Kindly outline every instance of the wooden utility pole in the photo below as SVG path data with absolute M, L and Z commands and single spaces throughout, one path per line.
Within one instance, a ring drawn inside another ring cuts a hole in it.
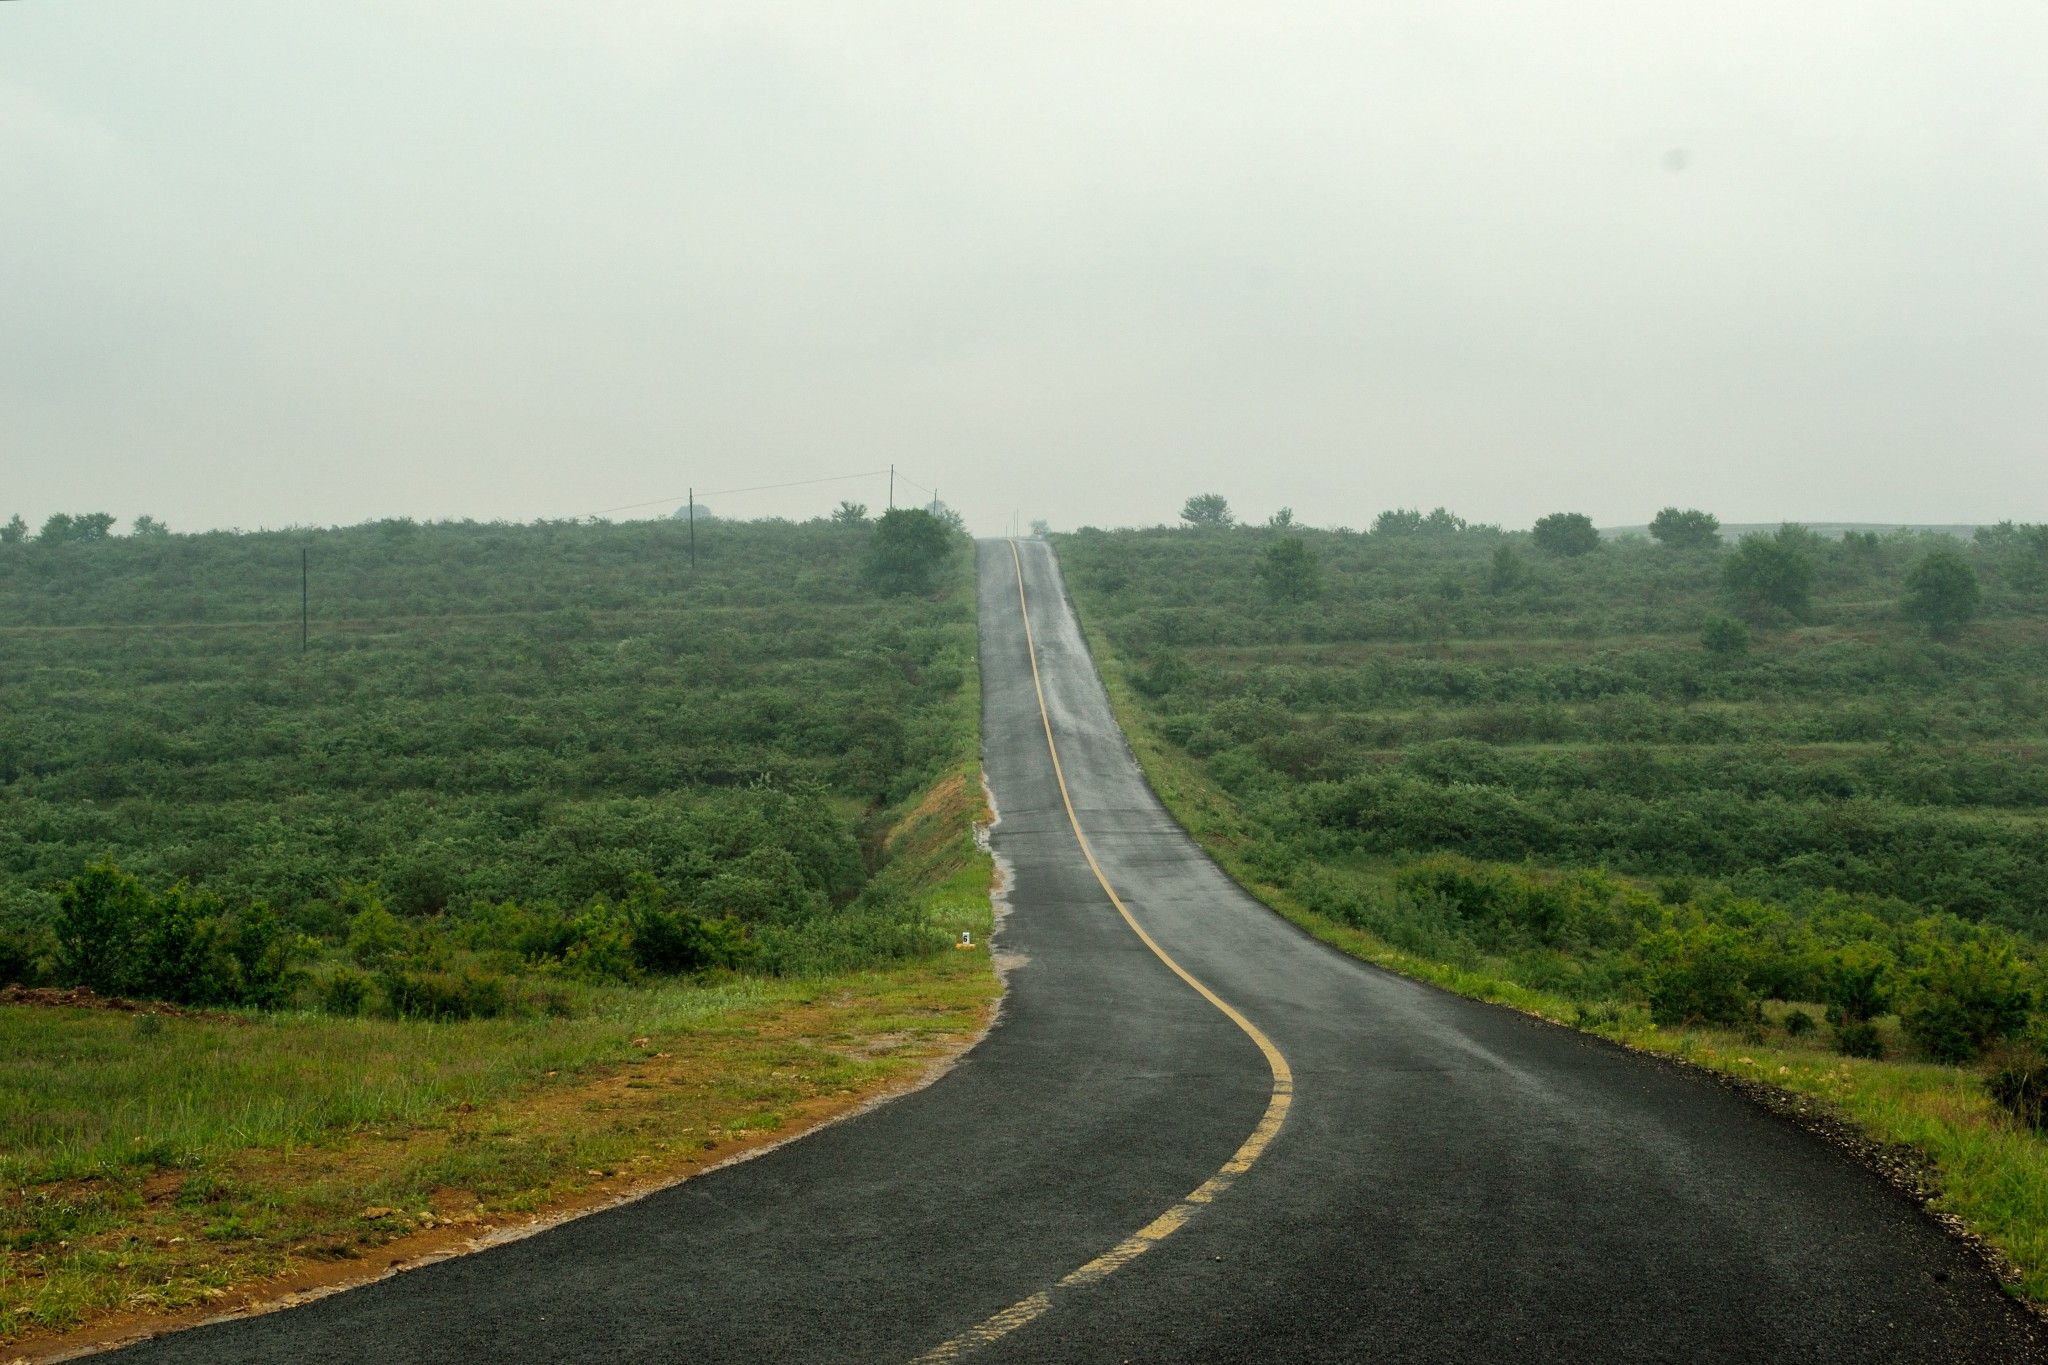
M 888 500 L 888 506 L 889 510 L 893 510 L 894 503 L 893 498 L 895 475 L 895 466 L 892 462 L 889 471 Z
M 689 489 L 688 518 L 690 565 L 694 572 L 697 563 L 694 530 L 694 487 Z
M 302 655 L 309 651 L 309 551 L 302 547 Z

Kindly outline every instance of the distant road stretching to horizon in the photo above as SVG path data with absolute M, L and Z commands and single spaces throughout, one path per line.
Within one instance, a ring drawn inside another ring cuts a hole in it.
M 1015 872 L 998 945 L 1016 961 L 997 1027 L 936 1085 L 754 1159 L 542 1234 L 289 1310 L 169 1336 L 124 1352 L 138 1362 L 423 1361 L 1332 1361 L 1796 1361 L 1999 1362 L 2043 1359 L 2028 1316 L 1928 1217 L 1854 1161 L 1703 1077 L 1511 1011 L 1465 1000 L 1354 961 L 1302 934 L 1235 886 L 1163 811 L 1121 739 L 1045 543 L 986 541 L 978 546 L 985 762 L 1000 815 L 993 843 Z

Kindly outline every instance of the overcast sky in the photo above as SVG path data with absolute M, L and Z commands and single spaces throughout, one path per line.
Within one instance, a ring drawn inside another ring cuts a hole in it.
M 1017 514 L 1062 526 L 1170 521 L 1186 493 L 1219 490 L 1244 514 L 1360 526 L 1383 506 L 1436 505 L 1516 526 L 1559 508 L 1637 524 L 1667 502 L 1706 507 L 1728 520 L 2048 520 L 2048 5 L 1907 3 L 1153 4 L 801 4 L 524 0 L 14 0 L 0 5 L 0 512 L 148 511 L 183 529 L 423 517 L 575 516 L 682 493 L 898 466 L 991 532 Z M 843 496 L 881 503 L 873 480 L 707 499 L 724 515 L 811 515 Z

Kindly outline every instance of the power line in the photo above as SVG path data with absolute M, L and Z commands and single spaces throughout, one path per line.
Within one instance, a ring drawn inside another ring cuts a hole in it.
M 879 477 L 888 474 L 887 469 L 862 473 L 718 490 L 707 490 L 706 497 L 734 495 L 742 493 L 790 488 Z M 677 499 L 670 497 L 599 510 L 591 515 L 600 515 L 658 505 L 672 505 Z

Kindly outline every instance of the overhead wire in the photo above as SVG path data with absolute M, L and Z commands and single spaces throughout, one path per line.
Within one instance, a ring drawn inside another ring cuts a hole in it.
M 686 498 L 736 495 L 742 493 L 790 488 L 887 476 L 891 471 L 884 469 L 875 471 L 804 480 L 723 489 L 701 490 L 685 494 Z M 601 509 L 591 515 L 600 515 L 652 506 L 673 504 L 684 500 L 670 497 Z

